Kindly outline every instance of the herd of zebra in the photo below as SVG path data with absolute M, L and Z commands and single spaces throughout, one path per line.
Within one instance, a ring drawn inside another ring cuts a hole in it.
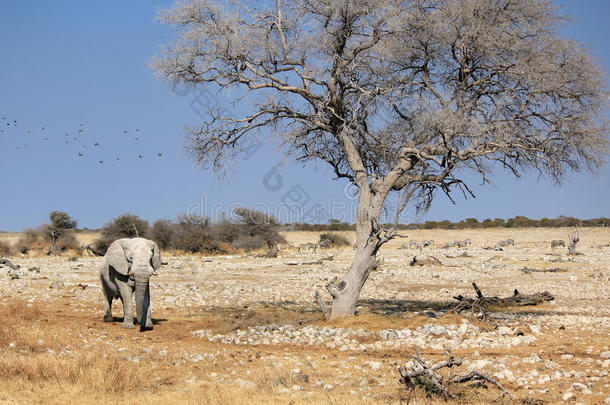
M 407 244 L 401 245 L 400 249 L 420 249 L 432 247 L 436 244 L 434 240 L 424 240 L 420 242 L 412 240 Z M 442 248 L 446 249 L 451 248 L 465 248 L 472 243 L 470 239 L 466 239 L 464 240 L 455 240 L 444 244 Z M 516 245 L 514 239 L 506 239 L 498 242 L 492 246 L 485 246 L 484 249 L 491 249 L 500 250 L 507 247 Z M 551 240 L 551 248 L 554 249 L 561 247 L 566 247 L 566 243 L 562 240 Z
M 306 253 L 316 252 L 320 249 L 326 249 L 331 248 L 331 241 L 327 239 L 324 239 L 317 243 L 307 243 L 296 246 L 297 252 Z M 436 244 L 434 240 L 424 240 L 420 241 L 412 240 L 407 243 L 401 245 L 400 249 L 415 249 L 432 248 Z M 444 249 L 455 248 L 467 248 L 471 243 L 471 239 L 466 239 L 462 240 L 456 240 L 446 243 L 440 247 Z M 483 249 L 490 249 L 501 250 L 510 246 L 514 246 L 516 242 L 512 239 L 506 239 L 498 242 L 491 246 L 484 246 Z M 561 240 L 552 240 L 550 245 L 552 249 L 563 247 L 567 247 L 565 241 Z M 289 243 L 285 248 L 291 248 L 296 247 Z

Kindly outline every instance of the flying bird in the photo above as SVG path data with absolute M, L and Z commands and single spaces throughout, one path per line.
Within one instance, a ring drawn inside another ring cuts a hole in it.
M 123 131 L 124 135 L 125 134 L 129 132 L 126 130 Z
M 134 140 L 137 141 L 140 139 L 137 137 L 135 137 Z
M 98 147 L 96 146 L 99 146 L 99 144 L 100 143 L 96 142 L 95 141 L 94 146 Z
M 97 163 L 102 164 L 103 164 L 103 161 L 101 160 Z
M 138 155 L 139 158 L 143 158 L 143 155 L 139 154 L 141 155 Z
M 82 153 L 78 153 L 78 156 L 81 157 L 84 155 Z
M 162 157 L 162 153 L 158 153 L 158 157 Z

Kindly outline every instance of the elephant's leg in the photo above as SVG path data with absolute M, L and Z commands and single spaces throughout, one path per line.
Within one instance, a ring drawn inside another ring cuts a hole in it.
M 151 329 L 153 328 L 153 324 L 151 318 L 150 297 L 149 289 L 147 289 L 145 297 L 145 302 L 146 314 L 143 316 L 139 316 L 140 321 L 141 323 L 141 327 L 147 329 Z
M 132 307 L 132 295 L 133 291 L 132 288 L 126 284 L 119 285 L 119 291 L 124 311 L 124 318 L 123 322 L 121 326 L 127 329 L 135 329 Z
M 102 287 L 105 299 L 104 302 L 104 315 L 103 322 L 113 322 L 112 309 L 112 304 L 114 296 L 113 292 L 106 284 L 102 278 Z
M 104 322 L 113 322 L 112 311 L 112 305 L 113 299 L 119 296 L 118 292 L 115 285 L 111 280 L 108 266 L 103 265 L 100 270 L 100 279 L 104 296 Z

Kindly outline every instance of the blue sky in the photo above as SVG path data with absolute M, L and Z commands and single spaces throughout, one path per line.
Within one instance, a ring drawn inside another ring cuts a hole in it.
M 153 22 L 157 9 L 170 7 L 174 1 L 114 1 L 94 2 L 61 0 L 55 1 L 0 2 L 0 90 L 0 191 L 0 229 L 10 231 L 36 226 L 48 220 L 49 210 L 68 211 L 83 227 L 96 228 L 122 213 L 130 212 L 150 221 L 161 218 L 169 218 L 186 211 L 217 217 L 238 205 L 252 206 L 272 211 L 287 199 L 301 201 L 304 213 L 321 213 L 316 207 L 333 208 L 334 212 L 314 217 L 321 221 L 330 216 L 351 221 L 354 202 L 345 183 L 331 180 L 331 172 L 321 164 L 303 167 L 286 159 L 274 145 L 264 145 L 249 156 L 240 158 L 225 180 L 219 180 L 212 172 L 196 169 L 184 152 L 185 124 L 196 124 L 200 119 L 196 109 L 214 97 L 206 94 L 176 94 L 154 76 L 148 64 L 162 45 L 172 41 L 172 30 Z M 534 218 L 555 217 L 562 214 L 585 218 L 610 215 L 610 167 L 606 166 L 595 177 L 587 172 L 570 175 L 560 187 L 532 173 L 517 180 L 500 171 L 494 178 L 497 185 L 480 187 L 473 178 L 473 188 L 478 198 L 466 200 L 458 197 L 456 206 L 440 195 L 424 218 L 406 214 L 405 220 L 426 220 L 526 216 Z M 605 0 L 560 0 L 563 11 L 576 19 L 565 30 L 565 35 L 587 44 L 606 71 L 610 71 L 610 29 L 607 22 L 610 15 L 610 2 Z

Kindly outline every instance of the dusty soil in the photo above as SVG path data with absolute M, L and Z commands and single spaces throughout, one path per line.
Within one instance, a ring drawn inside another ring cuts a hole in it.
M 252 255 L 213 256 L 165 256 L 168 263 L 151 282 L 154 330 L 143 332 L 121 329 L 122 306 L 115 302 L 113 323 L 102 323 L 102 294 L 97 275 L 98 257 L 10 258 L 21 269 L 0 268 L 0 403 L 136 403 L 307 403 L 354 404 L 444 402 L 443 398 L 419 388 L 410 393 L 398 383 L 397 366 L 408 364 L 417 347 L 424 358 L 438 362 L 447 348 L 465 360 L 459 374 L 475 368 L 494 378 L 512 393 L 514 403 L 610 403 L 610 229 L 580 229 L 579 256 L 568 256 L 566 248 L 550 249 L 551 239 L 567 239 L 569 229 L 498 229 L 474 231 L 415 231 L 386 245 L 380 253 L 380 264 L 365 286 L 356 318 L 326 322 L 314 301 L 314 292 L 347 269 L 353 249 L 329 249 L 306 253 L 285 247 L 277 258 L 257 258 Z M 510 296 L 515 288 L 524 294 L 549 291 L 556 300 L 534 307 L 495 309 L 482 320 L 478 311 L 456 314 L 451 312 L 455 295 L 474 296 L 471 282 L 475 281 L 485 295 Z M 500 392 L 491 385 L 484 387 L 451 387 L 458 396 L 456 403 L 490 403 Z M 294 232 L 284 236 L 295 245 L 318 241 L 318 233 Z M 400 249 L 409 240 L 435 240 L 433 248 Z M 440 264 L 409 266 L 413 256 L 438 258 Z M 466 248 L 441 248 L 447 241 L 472 239 Z M 492 248 L 498 241 L 513 238 L 516 244 L 497 250 Z M 333 255 L 333 260 L 316 261 Z M 352 241 L 355 235 L 344 233 Z

